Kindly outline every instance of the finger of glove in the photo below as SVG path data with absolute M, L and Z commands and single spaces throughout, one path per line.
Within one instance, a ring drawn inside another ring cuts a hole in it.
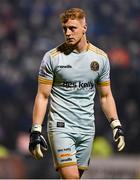
M 116 143 L 120 137 L 121 135 L 123 138 L 123 133 L 121 129 L 115 128 L 113 131 L 113 136 Z
M 124 150 L 122 149 L 125 147 L 125 143 L 124 138 L 123 136 L 120 136 L 118 140 L 118 151 Z
M 42 135 L 40 136 L 41 140 L 41 148 L 46 151 L 47 151 L 48 147 L 47 141 L 45 139 Z
M 41 150 L 40 144 L 36 145 L 36 146 L 34 150 L 32 150 L 32 154 L 34 158 L 38 160 L 42 158 L 43 158 L 43 154 Z
M 118 129 L 113 129 L 113 138 L 116 143 L 118 140 L 118 138 L 116 138 L 116 134 Z

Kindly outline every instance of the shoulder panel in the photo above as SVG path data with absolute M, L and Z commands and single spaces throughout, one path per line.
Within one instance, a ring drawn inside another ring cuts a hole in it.
M 50 53 L 51 57 L 54 57 L 60 53 L 57 48 L 55 48 L 51 50 Z
M 105 57 L 107 57 L 107 55 L 104 51 L 99 48 L 98 48 L 95 46 L 91 44 L 90 43 L 89 50 L 90 50 L 96 53 L 97 54 L 101 55 Z

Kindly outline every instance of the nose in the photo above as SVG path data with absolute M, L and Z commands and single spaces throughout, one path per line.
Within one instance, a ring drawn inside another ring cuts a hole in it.
M 71 32 L 69 28 L 68 27 L 65 31 L 65 35 L 68 36 L 70 36 Z

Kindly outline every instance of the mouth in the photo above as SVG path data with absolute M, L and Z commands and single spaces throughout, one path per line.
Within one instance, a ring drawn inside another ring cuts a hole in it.
M 74 41 L 74 38 L 68 38 L 67 37 L 66 42 L 70 42 L 69 43 Z

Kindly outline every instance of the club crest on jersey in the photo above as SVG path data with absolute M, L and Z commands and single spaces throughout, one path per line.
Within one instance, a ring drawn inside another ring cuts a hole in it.
M 91 70 L 96 71 L 100 70 L 99 69 L 99 63 L 96 61 L 92 61 L 94 62 L 91 62 L 90 66 Z

